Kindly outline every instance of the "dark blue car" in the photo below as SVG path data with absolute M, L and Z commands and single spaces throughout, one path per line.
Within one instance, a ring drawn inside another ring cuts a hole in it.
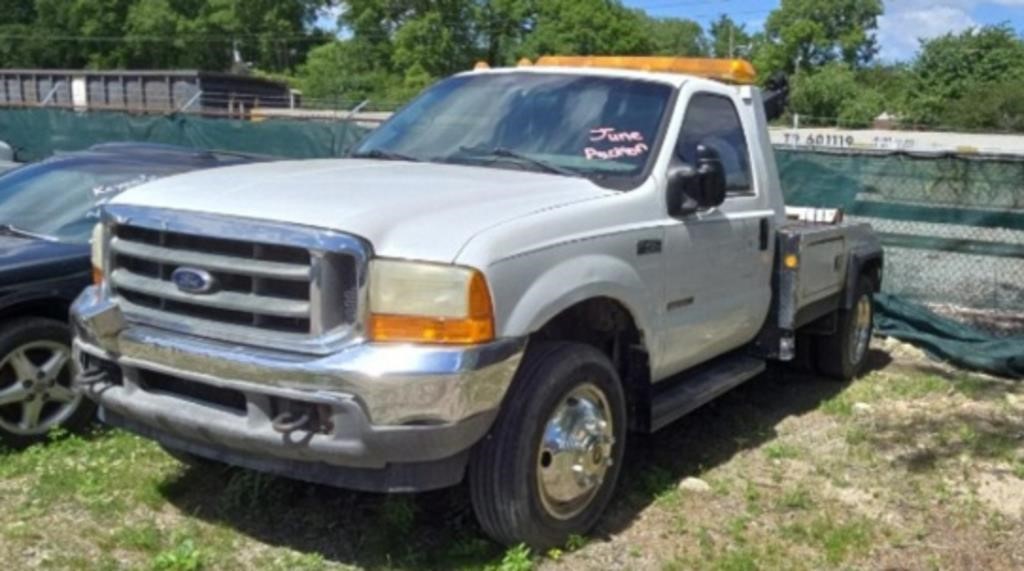
M 0 175 L 0 441 L 10 447 L 21 447 L 40 441 L 56 425 L 75 430 L 90 421 L 95 410 L 71 390 L 70 354 L 67 312 L 71 302 L 91 281 L 89 238 L 102 205 L 126 189 L 160 178 L 195 170 L 246 163 L 265 159 L 234 154 L 202 151 L 161 145 L 119 143 L 96 146 L 82 152 L 64 154 Z

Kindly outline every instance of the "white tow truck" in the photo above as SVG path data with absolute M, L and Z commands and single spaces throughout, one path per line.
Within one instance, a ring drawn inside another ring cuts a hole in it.
M 768 360 L 791 360 L 800 343 L 814 356 L 820 373 L 849 380 L 864 367 L 872 330 L 872 296 L 882 280 L 882 249 L 868 226 L 788 220 L 769 137 L 764 103 L 751 66 L 741 61 L 622 57 L 547 57 L 512 69 L 479 69 L 440 81 L 367 137 L 347 159 L 255 164 L 184 175 L 131 189 L 108 204 L 94 240 L 95 285 L 81 295 L 73 310 L 78 387 L 99 404 L 102 420 L 157 440 L 170 451 L 340 487 L 395 492 L 435 489 L 467 481 L 481 527 L 501 542 L 547 548 L 592 528 L 613 495 L 629 431 L 653 432 L 766 369 Z

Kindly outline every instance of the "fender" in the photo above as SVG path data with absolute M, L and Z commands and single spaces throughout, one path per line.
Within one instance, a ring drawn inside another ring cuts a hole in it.
M 26 304 L 57 301 L 69 305 L 74 299 L 89 283 L 90 279 L 89 272 L 76 274 L 21 284 L 10 287 L 0 299 L 0 314 L 8 313 L 12 308 Z
M 874 293 L 878 293 L 881 288 L 881 280 L 884 263 L 884 255 L 882 249 L 878 248 L 867 248 L 854 251 L 850 253 L 846 278 L 846 283 L 842 303 L 844 309 L 851 309 L 856 302 L 856 288 L 857 282 L 863 273 L 864 268 L 877 262 L 879 270 L 878 278 L 874 284 Z
M 519 298 L 510 312 L 502 329 L 505 334 L 511 336 L 526 336 L 539 330 L 549 321 L 568 308 L 586 300 L 596 298 L 609 298 L 622 304 L 631 315 L 645 342 L 649 343 L 654 314 L 656 292 L 652 292 L 633 267 L 621 259 L 602 253 L 569 258 L 545 271 L 534 280 Z

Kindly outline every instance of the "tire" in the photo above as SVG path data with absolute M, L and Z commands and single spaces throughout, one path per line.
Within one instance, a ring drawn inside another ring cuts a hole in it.
M 0 325 L 0 441 L 11 448 L 23 448 L 46 440 L 49 432 L 58 427 L 77 432 L 89 425 L 94 417 L 96 405 L 71 388 L 72 379 L 70 333 L 68 326 L 58 321 L 44 318 L 22 318 Z
M 837 330 L 833 335 L 818 338 L 816 343 L 817 365 L 820 372 L 827 376 L 844 382 L 849 381 L 862 374 L 867 360 L 874 325 L 873 288 L 872 282 L 867 277 L 861 277 L 857 284 L 854 306 L 848 310 L 840 309 L 838 313 Z
M 468 470 L 471 499 L 475 514 L 484 531 L 497 541 L 509 546 L 523 543 L 538 551 L 564 546 L 570 535 L 587 533 L 597 522 L 612 497 L 621 468 L 626 439 L 626 412 L 624 391 L 615 368 L 604 354 L 588 345 L 558 342 L 538 344 L 528 350 L 491 431 L 473 450 Z M 554 437 L 559 432 L 545 430 L 557 416 L 562 422 L 562 435 L 576 435 L 578 439 Z M 581 472 L 572 472 L 570 465 L 578 466 Z M 586 434 L 587 446 L 578 437 Z M 572 479 L 557 478 L 571 473 Z

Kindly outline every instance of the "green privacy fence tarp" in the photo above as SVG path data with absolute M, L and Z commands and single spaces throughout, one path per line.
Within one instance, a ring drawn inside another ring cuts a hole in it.
M 932 355 L 965 368 L 1015 378 L 1024 378 L 1024 159 L 1013 157 L 957 156 L 917 156 L 904 153 L 823 152 L 776 149 L 776 155 L 788 205 L 843 209 L 850 220 L 869 222 L 881 236 L 886 254 L 883 294 L 877 301 L 879 332 L 918 345 Z
M 981 371 L 1015 379 L 1024 379 L 1024 336 L 997 338 L 966 325 L 938 315 L 921 306 L 898 297 L 882 294 L 876 300 L 876 328 L 879 333 L 899 339 L 920 347 L 933 356 L 970 370 Z
M 185 115 L 153 116 L 106 112 L 81 113 L 67 110 L 47 109 L 0 110 L 0 140 L 6 141 L 16 150 L 18 160 L 29 161 L 45 158 L 55 152 L 80 150 L 98 143 L 120 141 L 135 141 L 178 145 L 195 148 L 252 153 L 299 159 L 343 156 L 367 131 L 351 122 L 314 122 L 275 119 L 257 122 Z

